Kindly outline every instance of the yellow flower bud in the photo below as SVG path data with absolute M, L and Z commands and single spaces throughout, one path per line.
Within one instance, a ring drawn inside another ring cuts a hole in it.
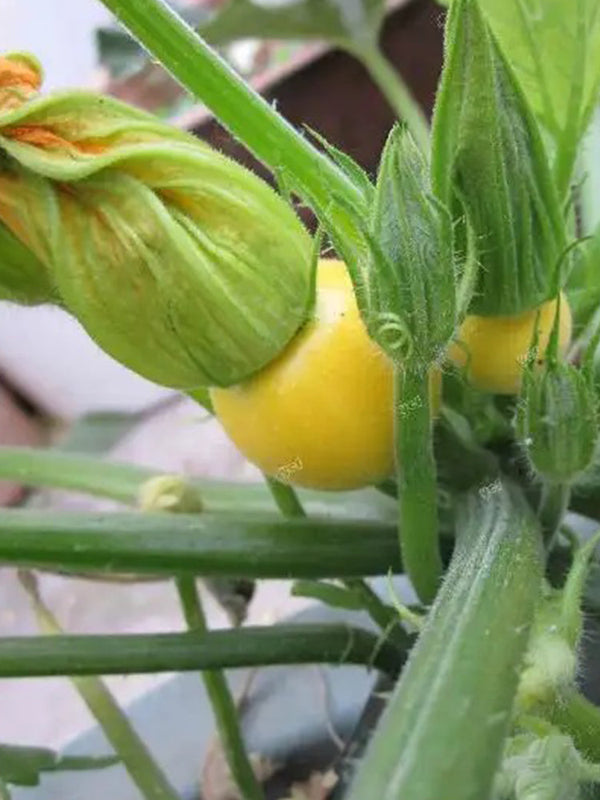
M 304 322 L 314 301 L 312 241 L 289 205 L 254 174 L 192 137 L 124 104 L 89 92 L 67 92 L 41 97 L 36 94 L 35 61 L 10 56 L 0 61 L 0 196 L 0 222 L 42 261 L 61 299 L 103 349 L 129 367 L 156 382 L 183 389 L 206 385 L 230 386 L 255 373 L 278 355 Z

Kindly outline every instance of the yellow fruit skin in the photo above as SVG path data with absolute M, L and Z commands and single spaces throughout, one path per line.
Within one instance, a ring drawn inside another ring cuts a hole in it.
M 288 483 L 304 487 L 333 490 L 353 489 L 379 482 L 389 476 L 394 469 L 393 368 L 389 359 L 368 336 L 357 307 L 351 282 L 343 262 L 323 259 L 318 268 L 316 305 L 313 317 L 278 358 L 247 382 L 231 388 L 210 390 L 215 411 L 230 437 L 244 455 L 266 473 Z M 435 373 L 436 391 L 439 387 L 439 373 Z
M 448 353 L 451 360 L 459 366 L 466 367 L 467 376 L 474 387 L 482 391 L 499 394 L 519 394 L 523 369 L 531 346 L 539 309 L 539 356 L 543 357 L 547 347 L 555 316 L 557 300 L 544 303 L 538 308 L 513 316 L 488 317 L 472 315 L 466 317 L 461 327 L 456 341 L 451 344 Z M 561 295 L 559 339 L 561 352 L 565 352 L 571 340 L 572 328 L 572 316 L 566 297 Z
M 359 314 L 350 280 L 342 261 L 322 260 L 318 267 L 316 304 L 313 317 L 278 358 L 249 380 L 235 387 L 210 391 L 215 411 L 230 437 L 243 454 L 266 473 L 286 482 L 306 487 L 337 490 L 357 488 L 383 480 L 393 471 L 393 369 L 389 359 L 368 336 Z

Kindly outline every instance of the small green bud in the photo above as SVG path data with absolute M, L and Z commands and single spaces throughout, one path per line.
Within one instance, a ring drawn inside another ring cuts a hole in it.
M 314 261 L 312 240 L 289 205 L 261 179 L 198 140 L 122 103 L 86 92 L 69 92 L 41 98 L 29 91 L 13 93 L 11 68 L 16 86 L 23 78 L 10 57 L 3 59 L 5 66 L 0 99 L 0 222 L 39 257 L 63 302 L 104 350 L 127 366 L 158 383 L 183 389 L 237 384 L 277 357 L 305 321 L 314 298 Z M 29 61 L 28 86 L 36 85 Z
M 203 511 L 203 505 L 198 491 L 179 475 L 164 475 L 152 478 L 143 483 L 138 493 L 138 506 L 140 510 L 147 512 L 160 512 L 195 513 Z
M 571 483 L 592 464 L 598 433 L 596 401 L 592 385 L 585 371 L 550 358 L 539 371 L 529 364 L 525 369 L 522 393 L 517 412 L 517 431 L 531 465 L 536 473 L 551 483 Z

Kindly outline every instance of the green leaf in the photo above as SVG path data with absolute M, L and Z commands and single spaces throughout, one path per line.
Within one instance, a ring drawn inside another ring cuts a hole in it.
M 331 158 L 355 185 L 362 194 L 363 198 L 366 203 L 371 203 L 374 197 L 375 189 L 366 171 L 350 156 L 328 142 L 326 138 L 313 129 L 306 127 L 309 132 L 326 151 Z
M 0 779 L 5 782 L 19 786 L 38 786 L 42 772 L 71 771 L 80 771 L 107 768 L 120 762 L 117 756 L 62 756 L 50 749 L 46 748 L 4 744 L 0 744 Z
M 538 119 L 553 139 L 558 148 L 557 166 L 564 160 L 564 166 L 559 169 L 559 181 L 568 181 L 574 161 L 577 145 L 589 122 L 600 93 L 600 6 L 596 0 L 478 0 L 481 6 Z
M 454 216 L 458 222 L 465 213 L 474 234 L 480 266 L 479 276 L 470 311 L 484 315 L 511 315 L 533 308 L 556 294 L 556 270 L 566 245 L 565 222 L 537 124 L 510 69 L 492 36 L 476 0 L 454 0 L 448 19 L 446 36 L 447 55 L 434 118 L 432 166 L 432 180 L 435 191 L 447 206 L 454 204 Z
M 549 132 L 556 136 L 570 128 L 577 138 L 582 134 L 595 107 L 600 89 L 600 7 L 596 0 L 481 0 L 482 7 L 534 110 Z
M 94 455 L 99 455 L 103 454 L 112 448 L 144 418 L 144 413 L 105 412 L 89 413 L 77 420 L 69 429 L 67 436 L 54 448 L 64 453 L 78 453 Z
M 385 3 L 381 0 L 295 0 L 270 6 L 251 0 L 231 0 L 205 25 L 200 27 L 200 33 L 209 43 L 219 45 L 241 38 L 308 39 L 325 39 L 341 45 L 371 43 L 375 41 L 383 18 Z
M 522 498 L 505 486 L 485 500 L 475 491 L 467 497 L 462 509 L 457 546 L 444 581 L 361 766 L 348 800 L 438 800 L 442 798 L 477 800 L 488 797 L 511 719 L 511 709 L 518 682 L 518 671 L 526 646 L 542 579 L 542 547 L 538 524 Z

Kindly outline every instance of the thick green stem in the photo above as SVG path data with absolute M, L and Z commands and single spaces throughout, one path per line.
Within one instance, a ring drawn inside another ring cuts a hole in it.
M 600 762 L 600 708 L 593 704 L 578 692 L 573 692 L 566 700 L 557 700 L 548 710 L 549 719 L 562 730 L 571 735 L 575 744 L 585 758 L 596 762 Z
M 393 645 L 381 641 L 380 637 L 364 629 L 343 624 L 280 624 L 268 626 L 255 626 L 231 630 L 214 630 L 205 634 L 191 633 L 38 636 L 30 637 L 0 637 L 0 678 L 69 675 L 127 674 L 243 668 L 268 665 L 321 663 L 371 665 L 390 674 L 397 673 L 404 658 Z
M 359 201 L 360 193 L 344 174 L 279 115 L 274 108 L 241 79 L 227 63 L 162 0 L 102 0 L 105 6 L 111 10 L 151 54 L 192 94 L 207 105 L 225 126 L 277 174 L 284 170 L 287 177 L 293 178 L 306 199 L 322 208 L 330 206 L 332 195 L 337 194 Z
M 538 512 L 538 517 L 540 521 L 545 542 L 548 548 L 551 548 L 554 542 L 561 523 L 568 508 L 570 499 L 570 486 L 567 484 L 555 484 L 545 483 L 543 487 Z
M 238 719 L 237 708 L 224 674 L 218 670 L 202 671 L 202 677 L 213 710 L 222 747 L 233 778 L 239 789 L 244 800 L 264 800 L 264 796 L 248 758 Z M 194 577 L 190 576 L 181 576 L 176 579 L 176 585 L 186 621 L 189 630 L 203 633 L 207 633 L 206 621 Z
M 178 795 L 156 762 L 105 684 L 96 676 L 80 677 L 70 676 L 73 685 L 101 728 L 132 780 L 146 800 L 180 800 Z M 29 573 L 20 573 L 21 581 L 31 600 L 36 618 L 41 629 L 59 642 L 62 632 L 60 625 L 50 610 L 46 607 L 38 593 L 35 577 Z
M 518 684 L 520 663 L 525 651 L 542 580 L 542 546 L 536 520 L 522 498 L 501 486 L 498 492 L 484 500 L 475 490 L 462 505 L 458 527 L 460 533 L 447 575 L 360 766 L 348 800 L 439 800 L 444 797 L 459 800 L 481 800 L 487 798 L 511 721 L 511 710 Z
M 398 367 L 396 371 L 395 420 L 395 430 L 399 509 L 399 533 L 403 564 L 421 601 L 427 604 L 432 602 L 438 589 L 442 573 L 442 562 L 439 550 L 438 530 L 436 466 L 433 451 L 429 378 L 427 372 L 415 371 Z
M 353 51 L 354 55 L 361 60 L 371 77 L 383 94 L 399 119 L 404 122 L 421 150 L 425 153 L 429 153 L 430 141 L 430 134 L 428 121 L 422 109 L 394 67 L 377 46 L 373 45 L 366 48 Z
M 392 523 L 327 519 L 282 519 L 278 517 L 258 515 L 201 515 L 146 513 L 75 514 L 77 513 L 3 510 L 0 514 L 0 562 L 26 566 L 40 566 L 60 570 L 145 573 L 155 575 L 193 574 L 211 577 L 274 578 L 309 578 L 354 577 L 400 571 L 396 533 Z

